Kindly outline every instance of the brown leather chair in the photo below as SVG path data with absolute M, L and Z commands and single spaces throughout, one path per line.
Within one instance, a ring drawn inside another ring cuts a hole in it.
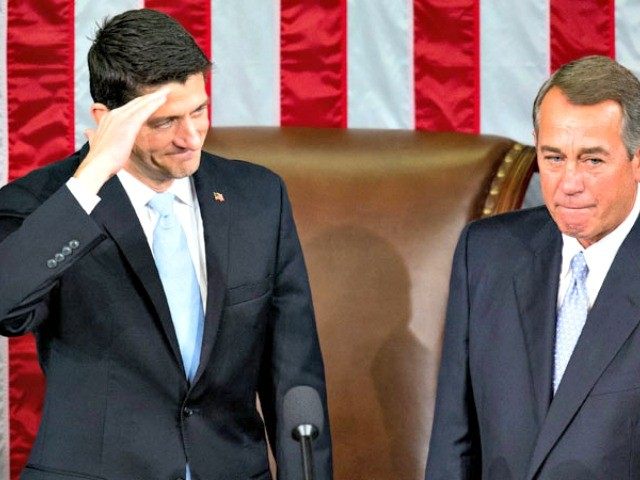
M 325 359 L 334 450 L 334 470 L 336 480 L 369 480 L 422 479 L 426 458 L 452 253 L 461 228 L 470 220 L 519 207 L 534 166 L 534 150 L 504 138 L 451 133 L 283 128 L 214 128 L 207 139 L 205 149 L 232 158 L 240 158 L 268 166 L 283 176 L 287 183 L 309 271 L 321 343 Z M 0 349 L 0 371 L 6 379 L 6 352 Z M 0 452 L 0 473 L 7 475 L 6 452 Z M 29 437 L 13 443 L 28 448 Z M 25 395 L 29 395 L 28 379 L 24 379 Z M 12 412 L 22 407 L 12 404 Z
M 504 138 L 453 133 L 285 128 L 212 128 L 204 149 L 231 158 L 238 158 L 265 165 L 285 177 L 310 276 L 326 370 L 334 451 L 334 470 L 336 480 L 423 479 L 432 414 L 452 254 L 461 229 L 468 221 L 519 207 L 534 167 L 534 149 Z

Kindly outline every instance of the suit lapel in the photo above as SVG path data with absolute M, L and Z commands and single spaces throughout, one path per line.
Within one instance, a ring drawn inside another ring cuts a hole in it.
M 202 220 L 206 255 L 207 275 L 207 302 L 205 312 L 205 320 L 201 353 L 199 366 L 193 383 L 197 383 L 209 360 L 218 332 L 226 290 L 228 255 L 229 227 L 229 204 L 234 201 L 214 169 L 214 160 L 210 158 L 203 152 L 202 165 L 193 177 L 198 199 Z
M 117 177 L 115 175 L 103 186 L 99 193 L 102 200 L 96 207 L 91 215 L 112 237 L 137 277 L 141 287 L 148 295 L 160 321 L 161 326 L 176 360 L 184 372 L 182 360 L 169 308 L 153 257 L 141 226 L 125 191 Z
M 530 466 L 528 479 L 534 476 L 551 450 L 584 402 L 598 379 L 637 326 L 640 319 L 640 267 L 636 253 L 640 240 L 640 225 L 636 224 L 620 248 L 608 273 L 588 317 L 582 332 L 552 403 L 538 438 Z
M 551 399 L 551 374 L 553 367 L 553 350 L 555 334 L 555 324 L 557 293 L 561 260 L 561 236 L 550 219 L 547 224 L 532 241 L 534 253 L 523 260 L 523 264 L 514 279 L 514 283 L 522 327 L 526 344 L 534 392 L 538 426 L 541 425 L 547 413 Z

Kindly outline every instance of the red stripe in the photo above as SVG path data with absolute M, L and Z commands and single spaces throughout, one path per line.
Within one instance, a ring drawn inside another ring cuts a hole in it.
M 194 38 L 199 46 L 208 58 L 212 59 L 212 44 L 211 40 L 212 30 L 212 24 L 211 20 L 212 10 L 212 0 L 145 0 L 145 7 L 163 12 L 177 20 Z M 211 82 L 206 83 L 207 94 L 211 97 Z
M 415 117 L 417 129 L 436 131 L 458 131 L 479 133 L 480 114 L 479 45 L 480 37 L 479 2 L 475 0 L 414 0 L 414 63 Z
M 34 169 L 66 156 L 74 150 L 74 3 L 67 0 L 24 0 L 8 2 L 7 19 L 7 87 L 8 121 L 9 179 L 15 179 Z M 44 387 L 43 377 L 38 366 L 33 337 L 27 336 L 9 340 L 10 471 L 12 479 L 17 479 L 26 461 L 39 423 Z
M 347 10 L 346 0 L 281 0 L 281 125 L 332 127 L 347 127 L 347 75 L 346 54 L 347 30 L 346 32 Z
M 8 2 L 7 21 L 7 66 L 9 149 L 9 179 L 15 179 L 38 167 L 68 155 L 74 150 L 74 4 L 66 0 L 52 0 L 45 2 L 34 0 Z
M 35 435 L 39 425 L 44 394 L 44 379 L 38 364 L 34 339 L 32 335 L 11 338 L 9 342 L 9 405 L 10 429 L 10 471 L 12 480 L 17 480 L 28 458 Z
M 551 70 L 554 71 L 566 63 L 586 55 L 599 54 L 615 58 L 615 0 L 592 0 L 588 2 L 583 2 L 572 0 L 550 0 L 550 32 Z

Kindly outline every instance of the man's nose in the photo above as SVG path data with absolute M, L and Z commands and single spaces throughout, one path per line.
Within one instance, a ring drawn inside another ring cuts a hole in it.
M 201 140 L 200 133 L 193 118 L 188 117 L 180 122 L 180 130 L 177 132 L 176 143 L 181 147 L 189 149 L 198 149 L 201 145 Z
M 567 162 L 563 171 L 560 186 L 561 189 L 564 194 L 571 195 L 578 193 L 584 190 L 584 181 L 583 174 L 580 170 L 578 164 L 575 162 Z

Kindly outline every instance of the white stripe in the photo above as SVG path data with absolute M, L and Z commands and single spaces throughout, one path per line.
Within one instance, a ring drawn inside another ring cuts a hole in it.
M 90 107 L 93 102 L 89 89 L 89 75 L 87 63 L 87 55 L 97 28 L 105 18 L 130 9 L 141 8 L 144 0 L 113 0 L 105 1 L 77 0 L 75 4 L 75 100 L 75 144 L 77 149 L 87 141 L 84 132 L 87 128 L 93 128 L 95 124 L 90 114 Z
M 243 126 L 247 125 L 268 126 L 278 126 L 280 122 L 280 37 L 279 33 L 280 17 L 279 1 L 249 0 L 234 2 L 223 0 L 212 0 L 212 47 L 214 66 L 212 78 L 213 88 L 213 124 L 217 126 Z
M 414 128 L 413 36 L 413 2 L 406 0 L 348 0 L 348 37 L 347 41 L 348 99 L 348 127 L 353 128 Z
M 549 74 L 549 2 L 530 1 L 526 2 L 515 2 L 511 0 L 481 0 L 481 14 L 481 132 L 506 136 L 529 145 L 533 142 L 532 132 L 531 107 L 537 91 Z
M 616 47 L 616 59 L 622 64 L 634 72 L 635 76 L 640 76 L 640 44 L 637 37 L 640 30 L 640 3 L 636 0 L 617 0 L 615 5 Z

